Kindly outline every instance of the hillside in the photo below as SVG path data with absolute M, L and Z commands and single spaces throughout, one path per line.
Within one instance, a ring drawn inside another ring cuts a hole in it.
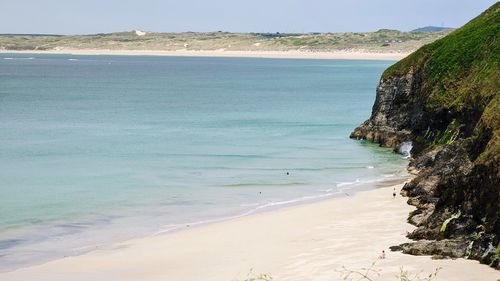
M 424 27 L 418 28 L 411 31 L 412 32 L 441 32 L 447 29 L 452 29 L 447 27 L 430 26 L 426 26 Z
M 394 248 L 412 254 L 427 254 L 439 257 L 465 257 L 477 259 L 494 267 L 500 268 L 500 89 L 500 3 L 498 2 L 482 14 L 449 35 L 423 47 L 387 69 L 383 74 L 378 87 L 376 99 L 370 119 L 354 130 L 350 137 L 370 140 L 398 150 L 404 144 L 412 143 L 410 170 L 416 174 L 415 178 L 403 188 L 403 195 L 410 197 L 408 203 L 417 206 L 417 211 L 410 214 L 409 221 L 419 227 L 409 237 L 418 241 Z
M 173 51 L 180 50 L 217 50 L 240 51 L 283 51 L 294 50 L 317 51 L 327 51 L 357 49 L 376 52 L 393 52 L 398 51 L 405 52 L 412 51 L 423 45 L 434 41 L 448 34 L 449 30 L 441 32 L 403 32 L 395 30 L 382 29 L 375 32 L 355 33 L 312 33 L 304 34 L 260 33 L 197 32 L 171 33 L 153 33 L 137 31 L 90 35 L 63 36 L 59 35 L 12 35 L 6 34 L 0 35 L 0 50 L 55 50 L 74 49 L 133 50 Z

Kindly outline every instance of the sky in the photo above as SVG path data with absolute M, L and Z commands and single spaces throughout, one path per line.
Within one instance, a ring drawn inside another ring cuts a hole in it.
M 88 34 L 135 30 L 162 32 L 207 31 L 254 32 L 318 32 L 373 31 L 383 28 L 396 29 L 406 31 L 429 25 L 452 27 L 459 27 L 496 2 L 495 0 L 312 0 L 140 0 L 0 0 L 0 33 L 78 34 Z

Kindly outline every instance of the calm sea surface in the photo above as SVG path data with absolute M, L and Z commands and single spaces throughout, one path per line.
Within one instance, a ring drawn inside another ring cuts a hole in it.
M 347 138 L 353 128 L 369 116 L 375 96 L 375 88 L 382 71 L 392 63 L 386 61 L 307 60 L 230 58 L 83 56 L 0 54 L 0 270 L 7 270 L 64 256 L 77 254 L 124 239 L 154 234 L 300 202 L 306 202 L 359 190 L 384 179 L 404 176 L 406 160 L 387 149 Z

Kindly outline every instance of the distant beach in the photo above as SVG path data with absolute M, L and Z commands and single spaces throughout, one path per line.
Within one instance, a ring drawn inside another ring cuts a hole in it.
M 276 58 L 299 59 L 339 59 L 362 60 L 392 60 L 397 61 L 407 56 L 409 52 L 377 52 L 361 50 L 332 51 L 330 52 L 322 51 L 242 51 L 222 50 L 183 50 L 169 51 L 147 50 L 117 50 L 95 49 L 62 49 L 58 50 L 36 51 L 33 50 L 23 51 L 0 50 L 0 53 L 29 54 L 55 54 L 78 55 L 116 55 L 139 56 L 168 56 L 201 57 L 240 57 L 263 58 Z
M 414 228 L 406 222 L 407 214 L 414 208 L 406 204 L 406 199 L 399 196 L 392 198 L 393 186 L 386 187 L 311 204 L 292 207 L 198 227 L 186 227 L 183 231 L 133 240 L 101 248 L 84 255 L 60 259 L 38 266 L 20 269 L 13 272 L 0 274 L 0 281 L 36 280 L 41 281 L 67 280 L 122 281 L 142 280 L 147 281 L 182 280 L 243 280 L 266 273 L 276 280 L 339 280 L 343 266 L 351 271 L 368 267 L 375 261 L 374 268 L 381 275 L 371 274 L 373 280 L 395 280 L 401 269 L 424 277 L 441 267 L 434 281 L 445 281 L 496 280 L 499 276 L 498 271 L 471 260 L 434 260 L 427 256 L 413 256 L 390 251 L 388 247 L 407 241 L 406 233 Z M 378 258 L 383 249 L 386 254 L 385 260 Z M 403 185 L 396 185 L 397 193 Z

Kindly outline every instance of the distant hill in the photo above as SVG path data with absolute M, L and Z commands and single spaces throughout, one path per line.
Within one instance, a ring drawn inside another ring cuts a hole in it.
M 18 34 L 0 34 L 0 50 L 33 50 L 37 51 L 52 50 L 86 50 L 90 49 L 97 50 L 133 50 L 164 51 L 187 50 L 215 50 L 238 51 L 286 51 L 290 50 L 313 51 L 358 50 L 373 52 L 410 52 L 415 50 L 419 47 L 432 42 L 446 35 L 450 31 L 436 32 L 405 32 L 387 29 L 382 29 L 375 32 L 310 33 L 246 33 L 212 32 L 191 32 L 169 33 L 148 32 L 135 30 L 126 32 L 106 33 L 90 35 L 64 35 L 60 36 L 48 35 Z
M 447 27 L 430 26 L 426 26 L 424 27 L 419 28 L 409 31 L 412 32 L 440 32 L 445 30 L 449 30 L 453 28 Z

